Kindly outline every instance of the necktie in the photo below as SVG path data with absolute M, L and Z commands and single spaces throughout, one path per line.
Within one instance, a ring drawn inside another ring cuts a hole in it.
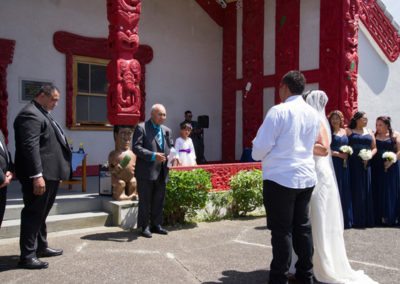
M 159 125 L 156 129 L 157 133 L 156 135 L 156 139 L 161 149 L 163 150 L 163 140 L 161 128 Z
M 4 145 L 3 147 L 3 144 L 0 140 L 0 148 L 3 153 L 4 151 L 4 156 L 5 156 L 7 163 L 9 159 L 7 150 L 6 149 Z
M 63 131 L 61 127 L 54 119 L 50 114 L 49 112 L 48 117 L 49 115 L 50 120 L 55 127 L 57 131 L 62 138 L 64 142 L 68 145 L 68 143 Z

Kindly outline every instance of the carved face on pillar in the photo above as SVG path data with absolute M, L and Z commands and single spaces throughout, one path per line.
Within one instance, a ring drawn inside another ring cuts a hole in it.
M 119 0 L 120 7 L 125 10 L 128 11 L 138 13 L 140 13 L 141 9 L 141 0 Z
M 137 60 L 133 59 L 129 60 L 119 59 L 117 64 L 118 78 L 118 104 L 121 109 L 126 111 L 130 111 L 140 108 L 140 89 L 139 85 L 141 77 L 140 73 L 141 71 L 140 64 Z
M 140 78 L 140 70 L 141 72 L 140 63 L 136 60 L 135 59 L 129 60 L 124 60 L 120 59 L 122 60 L 118 60 L 119 79 L 122 84 L 124 91 L 135 92 L 137 87 L 138 88 L 139 88 Z
M 132 54 L 136 52 L 138 50 L 139 44 L 139 36 L 135 33 L 133 33 L 133 32 L 129 30 L 125 32 L 123 31 L 118 31 L 117 33 L 117 37 L 115 41 L 115 45 L 118 50 L 122 51 L 126 51 Z

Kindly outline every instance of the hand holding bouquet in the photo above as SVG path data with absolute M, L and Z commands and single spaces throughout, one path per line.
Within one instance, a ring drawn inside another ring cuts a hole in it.
M 395 163 L 396 163 L 397 159 L 397 155 L 395 153 L 388 151 L 383 153 L 382 157 L 385 162 L 384 163 L 384 167 L 386 173 L 388 169 L 388 168 Z
M 353 150 L 351 146 L 345 145 L 344 145 L 339 148 L 340 152 L 350 155 L 354 154 L 353 153 Z M 346 168 L 347 166 L 347 159 L 343 159 L 343 167 Z
M 372 159 L 372 154 L 371 150 L 365 149 L 361 149 L 358 155 L 364 162 L 364 168 L 367 169 L 367 165 L 369 160 Z

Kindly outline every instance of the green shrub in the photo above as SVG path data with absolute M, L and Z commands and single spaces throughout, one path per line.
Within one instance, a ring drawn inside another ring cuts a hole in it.
M 170 224 L 183 223 L 185 220 L 185 216 L 192 217 L 195 213 L 195 211 L 204 208 L 206 204 L 208 192 L 212 187 L 209 173 L 202 169 L 195 169 L 197 170 L 185 171 L 177 171 L 171 170 L 169 174 L 169 181 L 166 187 L 166 195 L 164 211 L 164 219 L 166 224 Z
M 224 217 L 229 217 L 229 208 L 231 207 L 232 201 L 232 196 L 230 192 L 231 191 L 219 191 L 217 192 L 213 192 L 209 193 L 208 197 L 208 201 L 209 201 L 205 209 L 205 214 L 204 221 L 214 221 L 222 219 Z
M 261 170 L 252 170 L 250 171 L 241 171 L 232 177 L 230 183 L 232 199 L 231 209 L 230 207 L 231 212 L 234 217 L 243 216 L 252 211 L 263 205 L 262 183 L 262 174 Z

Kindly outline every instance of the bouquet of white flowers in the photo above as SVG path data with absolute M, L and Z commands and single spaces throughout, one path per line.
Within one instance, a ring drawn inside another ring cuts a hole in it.
M 353 154 L 353 150 L 351 146 L 345 145 L 344 145 L 339 148 L 340 152 L 345 153 L 349 155 L 352 155 Z M 343 167 L 347 168 L 347 159 L 344 159 L 343 162 Z
M 367 149 L 361 149 L 358 155 L 364 162 L 364 168 L 367 169 L 367 161 L 371 159 L 372 159 L 372 154 L 371 150 Z
M 397 155 L 393 152 L 388 151 L 383 153 L 382 158 L 386 161 L 384 162 L 389 162 L 391 163 L 389 166 L 388 163 L 385 163 L 385 172 L 387 172 L 387 168 L 388 169 L 390 165 L 396 163 L 397 161 Z

